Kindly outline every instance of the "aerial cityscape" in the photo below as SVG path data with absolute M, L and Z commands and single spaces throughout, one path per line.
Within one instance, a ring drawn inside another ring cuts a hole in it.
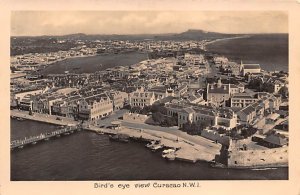
M 18 181 L 79 180 L 256 180 L 288 179 L 289 112 L 288 67 L 288 31 L 268 28 L 272 24 L 272 14 L 286 17 L 284 13 L 271 12 L 266 14 L 251 12 L 246 15 L 264 18 L 271 17 L 263 23 L 267 26 L 253 33 L 250 28 L 248 32 L 236 31 L 232 32 L 206 28 L 183 21 L 185 27 L 181 32 L 155 31 L 149 33 L 139 32 L 134 28 L 133 33 L 105 32 L 99 27 L 99 33 L 79 30 L 70 32 L 48 24 L 49 34 L 34 32 L 20 33 L 24 15 L 30 21 L 29 13 L 15 12 L 12 22 L 10 77 L 11 155 L 11 180 Z M 237 21 L 248 22 L 241 13 L 233 24 L 242 25 Z M 131 14 L 131 12 L 116 14 L 118 20 Z M 155 20 L 155 13 L 152 18 L 144 19 L 145 23 Z M 40 19 L 33 19 L 36 13 L 32 13 L 32 21 Z

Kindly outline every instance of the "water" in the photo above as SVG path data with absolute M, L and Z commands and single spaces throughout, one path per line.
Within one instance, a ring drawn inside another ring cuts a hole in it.
M 162 159 L 159 152 L 154 153 L 145 148 L 143 144 L 132 142 L 128 144 L 115 142 L 110 142 L 107 135 L 100 135 L 90 132 L 81 131 L 80 132 L 43 142 L 17 150 L 11 151 L 11 180 L 36 180 L 41 181 L 58 180 L 223 180 L 227 179 L 234 180 L 242 180 L 249 179 L 253 180 L 278 179 L 288 179 L 288 168 L 269 169 L 261 170 L 240 170 L 212 168 L 209 164 L 204 162 L 193 164 L 175 161 L 169 162 Z M 56 128 L 55 126 L 32 121 L 23 121 L 11 120 L 11 135 L 12 139 L 39 134 L 47 130 L 52 131 Z
M 241 59 L 244 63 L 258 63 L 261 65 L 262 69 L 270 71 L 279 70 L 288 71 L 288 34 L 270 34 L 266 35 L 255 35 L 245 38 L 233 39 L 215 42 L 207 46 L 208 51 L 224 55 L 230 59 L 239 63 L 240 63 Z
M 139 62 L 147 59 L 147 54 L 145 53 L 133 52 L 127 52 L 129 53 L 115 54 L 104 54 L 95 56 L 87 57 L 70 58 L 65 60 L 54 63 L 43 70 L 40 72 L 43 74 L 60 74 L 66 72 L 64 71 L 68 71 L 71 73 L 94 73 L 95 71 L 99 71 L 103 70 L 117 66 L 128 66 Z

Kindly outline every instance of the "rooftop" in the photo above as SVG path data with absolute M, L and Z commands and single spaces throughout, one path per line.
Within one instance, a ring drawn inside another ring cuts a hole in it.
M 261 69 L 260 65 L 258 64 L 243 64 L 243 68 L 246 69 Z

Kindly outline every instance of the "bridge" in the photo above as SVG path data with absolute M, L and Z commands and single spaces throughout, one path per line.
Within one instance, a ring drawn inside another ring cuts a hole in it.
M 80 126 L 68 126 L 64 128 L 62 128 L 52 132 L 42 133 L 39 135 L 34 136 L 26 137 L 25 138 L 11 141 L 11 145 L 10 146 L 11 150 L 15 149 L 16 148 L 22 148 L 26 145 L 33 144 L 35 144 L 40 141 L 45 140 L 47 141 L 48 140 L 53 137 L 59 137 L 62 135 L 68 135 L 73 133 L 82 129 Z

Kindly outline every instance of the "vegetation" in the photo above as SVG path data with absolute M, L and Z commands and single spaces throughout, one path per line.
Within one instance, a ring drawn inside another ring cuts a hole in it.
M 230 130 L 227 134 L 234 139 L 244 139 L 249 137 L 253 135 L 257 132 L 258 129 L 251 126 L 241 125 L 238 126 Z
M 248 88 L 253 89 L 254 89 L 259 92 L 264 92 L 273 93 L 274 91 L 274 84 L 272 83 L 267 82 L 263 82 L 260 78 L 255 78 L 251 80 L 250 81 L 248 85 Z
M 128 109 L 133 113 L 137 113 L 141 114 L 148 115 L 152 114 L 152 117 L 153 121 L 162 126 L 170 127 L 171 126 L 176 126 L 178 125 L 177 121 L 177 117 L 176 115 L 172 117 L 167 116 L 167 109 L 165 108 L 163 103 L 159 104 L 154 104 L 150 106 L 145 106 L 144 108 L 136 107 L 132 107 Z
M 209 123 L 207 122 L 203 122 L 197 121 L 196 123 L 194 122 L 192 123 L 188 122 L 184 124 L 183 125 L 182 131 L 183 129 L 183 131 L 189 133 L 187 134 L 196 135 L 201 135 L 202 130 L 209 126 Z

